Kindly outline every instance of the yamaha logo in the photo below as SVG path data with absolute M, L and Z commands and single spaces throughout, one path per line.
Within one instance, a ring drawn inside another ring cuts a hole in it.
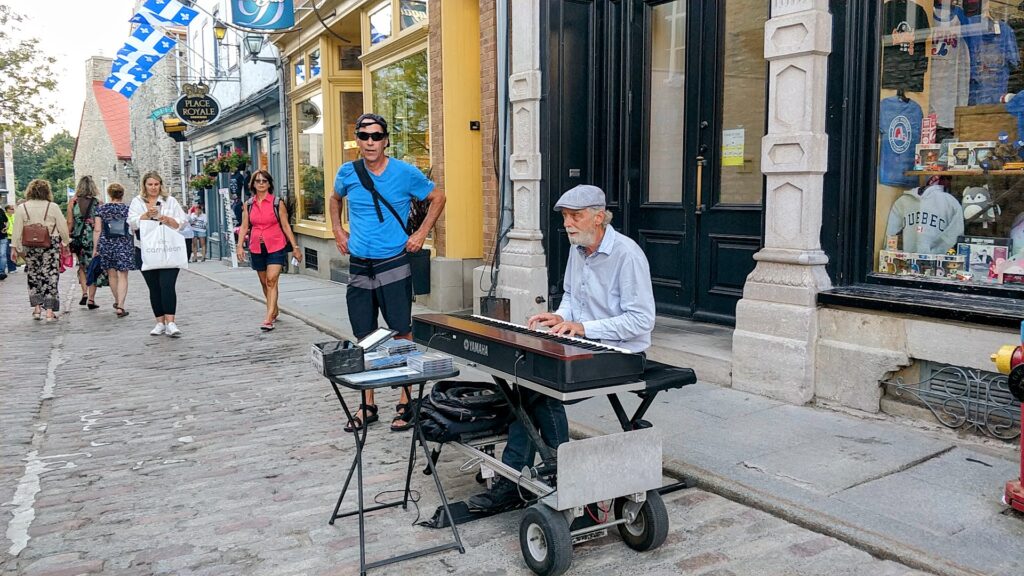
M 484 344 L 477 342 L 469 340 L 464 340 L 463 344 L 464 350 L 483 356 L 488 356 L 488 346 Z

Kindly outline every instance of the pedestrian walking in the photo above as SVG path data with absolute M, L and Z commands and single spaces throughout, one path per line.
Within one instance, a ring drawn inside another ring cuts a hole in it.
M 345 295 L 353 333 L 359 340 L 378 328 L 378 314 L 382 313 L 389 328 L 398 332 L 400 338 L 411 338 L 411 305 L 413 292 L 408 252 L 418 252 L 444 207 L 446 197 L 417 167 L 386 155 L 389 144 L 387 121 L 377 114 L 363 114 L 355 121 L 355 135 L 362 158 L 342 165 L 338 170 L 330 203 L 336 245 L 342 255 L 350 255 L 350 282 Z M 378 419 L 372 391 L 366 393 L 367 401 L 348 424 L 346 430 L 350 432 Z M 403 387 L 391 429 L 398 432 L 412 426 L 408 389 Z M 408 230 L 408 216 L 413 198 L 431 202 L 423 224 L 416 230 Z M 347 198 L 351 235 L 341 226 L 343 198 Z
M 10 258 L 10 228 L 13 223 L 13 214 L 9 216 L 6 209 L 0 212 L 0 281 L 5 280 L 8 274 L 8 262 Z
M 125 190 L 119 183 L 111 183 L 106 192 L 111 201 L 97 208 L 93 229 L 94 231 L 92 256 L 100 258 L 102 269 L 106 271 L 114 300 L 114 307 L 119 318 L 129 315 L 125 307 L 128 285 L 128 272 L 134 268 L 134 260 L 132 234 L 128 223 L 129 207 L 123 203 Z
M 56 312 L 60 309 L 58 284 L 60 255 L 61 249 L 66 247 L 70 240 L 66 221 L 58 205 L 54 203 L 49 181 L 34 178 L 28 185 L 25 195 L 26 199 L 16 211 L 12 238 L 14 258 L 24 255 L 30 303 L 33 308 L 32 316 L 37 320 L 41 319 L 44 310 L 47 322 L 57 320 Z
M 133 230 L 140 230 L 142 221 L 156 222 L 177 233 L 185 223 L 187 218 L 179 202 L 164 189 L 162 177 L 156 171 L 146 172 L 142 179 L 139 195 L 133 199 L 129 207 L 128 222 Z M 182 333 L 175 321 L 177 299 L 176 294 L 176 282 L 179 272 L 179 267 L 142 270 L 142 274 L 149 290 L 150 302 L 157 323 L 149 334 L 156 336 L 165 334 L 171 337 L 180 337 Z M 137 238 L 138 249 L 145 247 L 141 239 Z
M 188 218 L 185 224 L 181 231 L 182 235 L 185 240 L 186 251 L 186 255 L 189 262 L 194 262 L 193 258 L 194 230 L 191 225 Z
M 290 252 L 297 261 L 301 261 L 303 257 L 289 224 L 287 207 L 274 194 L 273 178 L 267 170 L 257 170 L 252 177 L 248 187 L 254 195 L 244 203 L 239 231 L 239 241 L 236 249 L 238 260 L 244 260 L 244 248 L 248 247 L 251 266 L 258 274 L 266 301 L 267 314 L 259 329 L 265 331 L 273 330 L 278 314 L 279 279 Z
M 6 236 L 8 240 L 7 246 L 4 250 L 4 254 L 6 259 L 6 268 L 0 270 L 8 274 L 12 273 L 17 271 L 17 258 L 12 254 L 12 250 L 10 240 L 13 236 L 15 206 L 11 204 L 7 204 L 4 210 L 6 217 Z
M 79 179 L 75 192 L 75 197 L 68 203 L 66 216 L 70 239 L 70 249 L 78 262 L 77 274 L 82 293 L 79 305 L 86 306 L 91 310 L 99 308 L 95 301 L 95 295 L 99 282 L 91 285 L 87 283 L 86 272 L 92 259 L 92 252 L 94 231 L 93 227 L 96 210 L 102 202 L 99 197 L 99 190 L 91 176 L 84 176 Z
M 189 218 L 189 223 L 193 230 L 194 236 L 193 247 L 196 253 L 196 261 L 205 261 L 207 251 L 208 217 L 205 213 L 203 204 L 199 204 L 194 207 L 195 211 Z

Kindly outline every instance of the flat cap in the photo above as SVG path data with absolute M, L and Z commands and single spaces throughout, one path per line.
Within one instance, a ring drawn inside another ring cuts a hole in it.
M 566 209 L 577 210 L 590 207 L 606 207 L 606 197 L 604 192 L 598 187 L 591 185 L 578 185 L 564 193 L 559 199 L 554 206 L 554 210 L 558 211 L 564 208 Z

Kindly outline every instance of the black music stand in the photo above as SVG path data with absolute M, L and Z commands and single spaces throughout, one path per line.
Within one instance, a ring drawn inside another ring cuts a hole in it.
M 366 405 L 366 391 L 380 388 L 418 385 L 418 393 L 415 401 L 410 397 L 413 413 L 413 431 L 403 498 L 394 502 L 375 505 L 368 508 L 364 507 L 362 453 L 368 429 L 366 425 L 352 432 L 355 439 L 357 451 L 329 522 L 332 526 L 336 519 L 355 515 L 359 517 L 360 574 L 365 576 L 369 569 L 456 548 L 461 553 L 465 552 L 431 456 L 419 419 L 419 409 L 426 382 L 455 377 L 459 374 L 458 369 L 442 374 L 415 374 L 367 382 L 354 383 L 346 380 L 346 376 L 334 376 L 328 377 L 346 416 L 346 422 L 353 421 L 353 415 L 340 391 L 339 386 L 360 391 L 362 405 Z M 410 487 L 417 441 L 422 447 L 444 511 L 449 521 L 455 542 L 366 563 L 364 529 L 365 513 L 401 505 L 406 510 L 410 497 Z M 353 472 L 357 473 L 358 509 L 342 514 L 337 514 L 352 478 Z

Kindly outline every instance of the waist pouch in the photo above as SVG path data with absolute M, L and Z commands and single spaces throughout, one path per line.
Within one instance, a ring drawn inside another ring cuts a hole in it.
M 513 418 L 512 411 L 495 384 L 482 382 L 443 381 L 437 383 L 420 407 L 421 424 L 427 440 L 441 443 L 456 440 L 465 435 L 479 436 L 504 433 Z

